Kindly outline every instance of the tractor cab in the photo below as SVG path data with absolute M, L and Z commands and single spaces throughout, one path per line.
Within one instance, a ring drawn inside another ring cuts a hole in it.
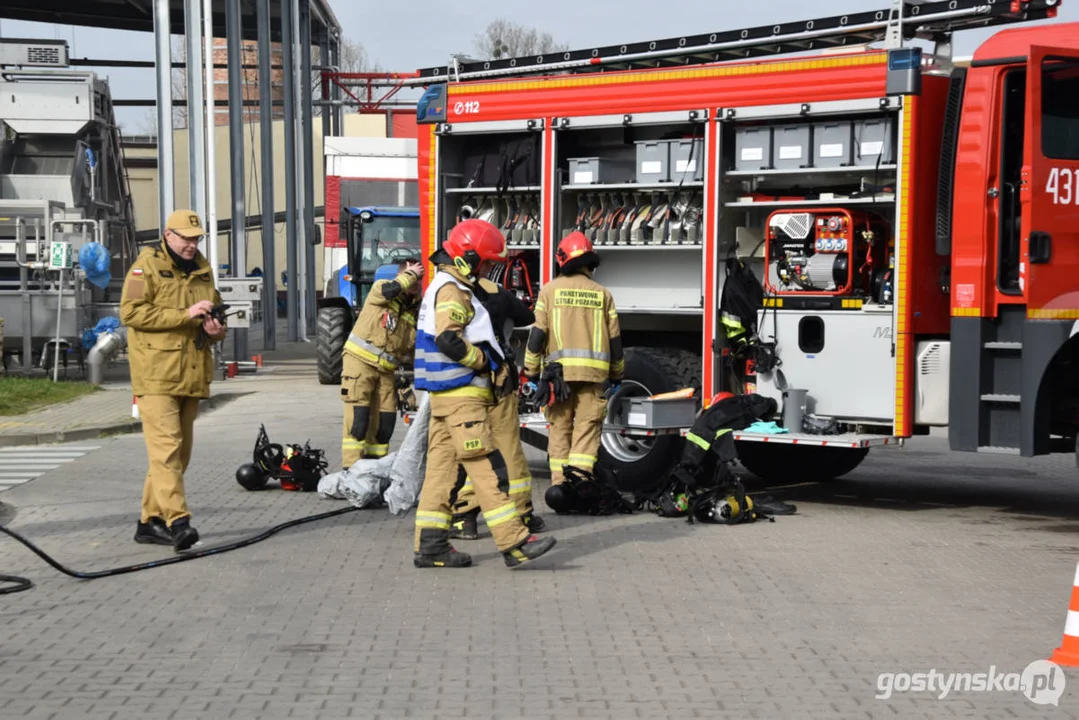
M 387 265 L 395 265 L 405 258 L 420 256 L 420 224 L 418 207 L 351 207 L 345 209 L 345 225 L 348 259 L 339 284 L 342 297 L 346 298 L 351 306 L 358 310 L 362 305 L 379 269 Z
M 319 301 L 316 334 L 319 382 L 323 384 L 336 384 L 340 382 L 343 349 L 349 333 L 375 280 L 396 276 L 397 264 L 406 258 L 416 258 L 421 256 L 419 211 L 417 207 L 344 207 L 341 218 L 342 232 L 347 244 L 345 265 L 334 273 L 325 297 Z

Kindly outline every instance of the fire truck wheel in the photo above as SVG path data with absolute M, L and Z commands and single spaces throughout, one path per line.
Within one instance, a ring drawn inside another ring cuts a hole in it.
M 316 329 L 317 365 L 319 384 L 327 385 L 340 384 L 344 346 L 351 328 L 351 313 L 348 308 L 337 306 L 319 308 Z
M 692 386 L 700 393 L 701 360 L 698 354 L 675 348 L 654 348 L 632 347 L 625 350 L 625 374 L 619 393 L 608 400 L 607 423 L 615 423 L 621 399 L 673 391 Z M 601 441 L 599 462 L 616 471 L 620 489 L 626 492 L 642 492 L 655 489 L 679 457 L 683 440 L 676 436 L 664 436 L 653 438 L 631 438 L 604 432 Z
M 747 471 L 770 484 L 786 484 L 804 482 L 829 482 L 853 471 L 864 460 L 870 448 L 850 449 L 831 447 L 783 445 L 774 443 L 738 442 L 737 447 L 739 461 Z

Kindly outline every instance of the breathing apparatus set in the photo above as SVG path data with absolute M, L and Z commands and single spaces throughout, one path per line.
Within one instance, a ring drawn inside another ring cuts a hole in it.
M 609 515 L 617 513 L 628 514 L 634 512 L 634 505 L 627 501 L 618 490 L 617 474 L 612 470 L 601 465 L 597 465 L 592 472 L 568 465 L 563 467 L 564 483 L 550 486 L 545 494 L 545 503 L 558 514 Z
M 260 425 L 260 430 L 255 443 L 252 462 L 240 466 L 236 472 L 237 482 L 248 491 L 255 491 L 263 489 L 271 478 L 280 482 L 281 489 L 287 491 L 313 492 L 317 490 L 319 481 L 326 473 L 328 466 L 324 451 L 320 449 L 311 448 L 309 441 L 302 446 L 294 444 L 285 446 L 270 442 L 264 425 Z

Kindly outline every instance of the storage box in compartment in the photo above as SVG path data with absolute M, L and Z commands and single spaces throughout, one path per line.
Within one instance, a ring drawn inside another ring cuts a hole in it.
M 634 162 L 618 159 L 597 157 L 569 158 L 569 184 L 577 185 L 584 184 L 604 184 L 632 182 L 634 175 Z
M 635 397 L 622 399 L 619 419 L 626 427 L 649 429 L 686 428 L 692 426 L 696 416 L 696 398 L 680 398 L 656 399 Z
M 811 150 L 812 127 L 807 124 L 776 126 L 773 131 L 773 166 L 777 169 L 797 169 L 806 167 L 810 164 Z
M 670 181 L 670 145 L 665 141 L 657 140 L 655 141 L 637 141 L 636 146 L 636 182 L 642 184 L 650 184 Z
M 703 139 L 689 139 L 673 140 L 669 141 L 670 149 L 670 181 L 675 182 L 698 182 L 703 180 L 704 174 Z
M 772 167 L 772 129 L 768 127 L 738 127 L 735 132 L 735 143 L 736 159 L 734 169 L 738 171 L 750 171 L 768 169 Z
M 827 122 L 816 124 L 813 131 L 813 166 L 819 168 L 833 168 L 851 166 L 853 159 L 853 151 L 852 147 L 853 135 L 852 123 L 848 122 Z
M 869 167 L 892 164 L 896 163 L 895 146 L 896 142 L 895 127 L 892 117 L 887 117 L 858 121 L 854 123 L 854 161 L 857 166 Z

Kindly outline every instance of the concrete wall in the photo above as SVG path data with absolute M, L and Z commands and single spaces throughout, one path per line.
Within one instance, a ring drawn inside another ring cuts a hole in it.
M 129 167 L 128 171 L 138 231 L 159 227 L 157 168 Z M 255 215 L 261 213 L 261 156 L 260 125 L 256 122 L 244 125 L 245 215 Z M 218 126 L 215 133 L 216 209 L 218 219 L 230 218 L 232 210 L 230 175 L 230 153 L 228 127 Z M 176 207 L 189 206 L 189 188 L 188 135 L 186 130 L 175 130 L 174 135 Z M 284 164 L 284 120 L 274 121 L 273 145 L 275 212 L 285 211 Z M 343 129 L 346 136 L 369 137 L 386 137 L 386 117 L 381 114 L 364 115 L 346 114 Z M 314 202 L 318 207 L 324 203 L 324 165 L 321 118 L 314 118 Z M 286 268 L 285 254 L 286 242 L 284 222 L 275 227 L 275 281 L 279 290 L 284 290 L 279 274 Z M 263 265 L 261 230 L 247 230 L 247 272 Z M 156 158 L 155 148 L 125 148 L 125 156 L 130 160 L 137 158 Z M 219 261 L 223 266 L 229 262 L 228 235 L 220 234 L 218 240 Z M 315 281 L 321 283 L 323 271 L 323 248 L 319 245 L 316 249 Z M 322 219 L 316 219 L 317 224 L 322 225 Z

